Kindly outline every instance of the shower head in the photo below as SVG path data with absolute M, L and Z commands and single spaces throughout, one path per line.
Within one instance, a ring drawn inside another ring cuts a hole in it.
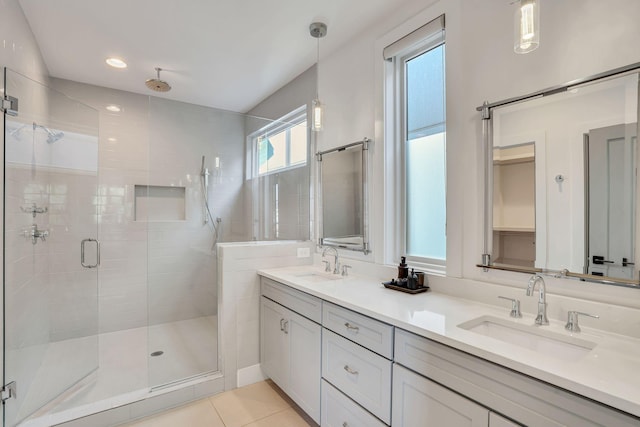
M 34 131 L 38 128 L 44 130 L 47 134 L 47 138 L 46 142 L 51 144 L 59 140 L 64 137 L 64 132 L 60 131 L 53 130 L 43 125 L 39 125 L 35 122 L 31 124 L 24 124 L 17 128 L 13 130 L 8 134 L 15 137 L 19 137 L 24 128 L 31 127 Z
M 55 131 L 43 126 L 40 127 L 48 134 L 46 142 L 50 144 L 51 144 L 57 141 L 63 137 L 64 137 L 64 133 L 61 131 Z
M 34 131 L 36 129 L 35 128 L 39 128 L 43 130 L 47 133 L 47 138 L 46 142 L 50 144 L 54 143 L 60 139 L 64 136 L 64 132 L 60 131 L 56 131 L 42 125 L 38 125 L 34 123 Z
M 155 69 L 157 73 L 157 78 L 153 79 L 147 79 L 145 83 L 148 88 L 155 91 L 160 92 L 167 92 L 171 90 L 171 86 L 165 81 L 160 79 L 160 71 L 162 71 L 161 67 L 156 67 Z

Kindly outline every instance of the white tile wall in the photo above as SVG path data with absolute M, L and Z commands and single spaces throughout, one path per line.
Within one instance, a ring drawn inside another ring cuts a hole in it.
M 100 111 L 100 197 L 99 237 L 102 243 L 102 263 L 100 271 L 100 332 L 106 332 L 215 314 L 217 310 L 217 267 L 212 247 L 213 231 L 203 223 L 203 193 L 199 174 L 203 154 L 211 173 L 209 191 L 210 206 L 214 219 L 220 216 L 219 241 L 246 240 L 249 236 L 246 222 L 236 223 L 237 218 L 243 218 L 244 204 L 244 116 L 203 107 L 57 79 L 53 79 L 54 86 L 66 94 L 90 104 Z M 135 217 L 135 185 L 176 186 L 185 187 L 185 219 L 180 221 L 146 221 Z M 103 108 L 108 104 L 121 105 L 122 113 L 110 113 Z M 214 157 L 220 157 L 220 169 L 214 169 Z
M 260 292 L 258 270 L 263 269 L 299 265 L 310 265 L 313 257 L 297 258 L 297 249 L 303 247 L 312 249 L 313 245 L 311 241 L 299 242 L 266 242 L 224 243 L 219 245 L 218 262 L 221 299 L 221 307 L 220 320 L 222 324 L 221 334 L 225 382 L 225 389 L 231 389 L 238 386 L 238 371 L 249 369 L 260 363 L 259 346 L 259 312 Z

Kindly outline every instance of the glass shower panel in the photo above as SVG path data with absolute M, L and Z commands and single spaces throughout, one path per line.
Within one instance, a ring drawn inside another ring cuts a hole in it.
M 152 388 L 219 371 L 218 318 L 217 242 L 247 239 L 243 207 L 244 165 L 244 115 L 152 97 L 150 103 L 149 184 L 136 198 L 136 213 L 141 206 L 148 222 L 148 296 L 149 384 Z
M 5 97 L 15 98 L 15 104 L 4 113 L 4 208 L 3 226 L 4 310 L 4 378 L 6 383 L 16 381 L 17 394 L 4 405 L 4 426 L 15 426 L 87 376 L 98 367 L 98 342 L 97 267 L 99 260 L 97 236 L 98 112 L 18 73 L 5 69 L 4 78 Z

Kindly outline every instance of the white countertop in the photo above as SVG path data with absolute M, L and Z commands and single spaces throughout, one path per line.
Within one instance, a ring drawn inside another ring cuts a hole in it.
M 595 348 L 577 360 L 569 361 L 494 339 L 456 326 L 462 323 L 486 315 L 525 325 L 534 325 L 534 316 L 525 313 L 521 319 L 509 318 L 509 308 L 502 308 L 432 292 L 413 295 L 387 289 L 375 279 L 353 276 L 333 280 L 323 277 L 324 273 L 312 266 L 260 270 L 259 274 L 320 298 L 476 356 L 600 402 L 640 417 L 640 340 L 581 326 L 582 333 L 572 334 L 564 329 L 564 323 L 550 318 L 550 325 L 541 327 L 548 331 L 596 343 Z M 315 275 L 304 275 L 312 271 L 317 271 Z

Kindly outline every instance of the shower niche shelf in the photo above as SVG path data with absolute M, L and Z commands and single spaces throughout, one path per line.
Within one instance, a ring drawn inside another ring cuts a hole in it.
M 186 221 L 185 198 L 186 188 L 182 187 L 171 186 L 135 185 L 134 206 L 135 214 L 135 221 L 148 222 L 181 221 Z

